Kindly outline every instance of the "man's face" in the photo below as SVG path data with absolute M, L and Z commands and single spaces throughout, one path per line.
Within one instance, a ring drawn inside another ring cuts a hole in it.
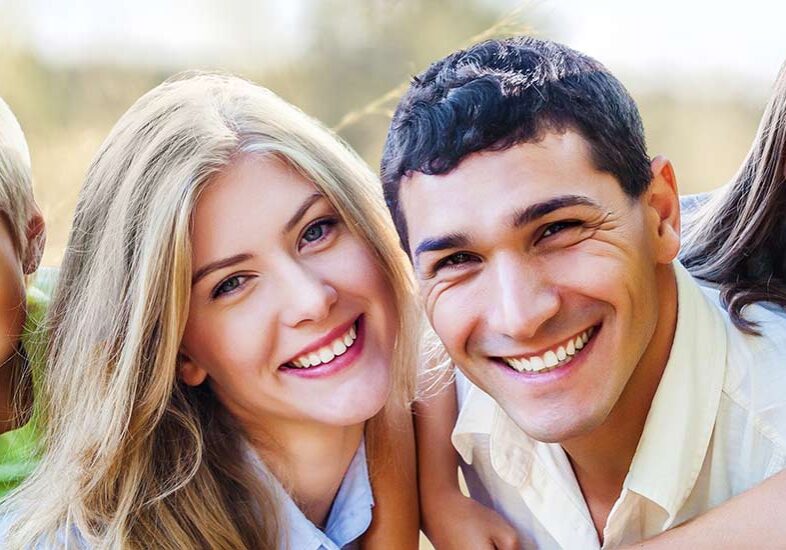
M 597 170 L 591 162 L 587 143 L 578 133 L 549 133 L 541 142 L 520 144 L 502 151 L 472 154 L 450 173 L 433 177 L 418 172 L 401 183 L 401 199 L 407 221 L 414 264 L 429 319 L 455 362 L 473 383 L 492 396 L 524 431 L 540 441 L 559 442 L 588 433 L 601 424 L 622 396 L 657 327 L 659 295 L 670 260 L 677 251 L 672 239 L 664 245 L 662 216 L 649 190 L 635 200 L 625 194 L 614 176 Z

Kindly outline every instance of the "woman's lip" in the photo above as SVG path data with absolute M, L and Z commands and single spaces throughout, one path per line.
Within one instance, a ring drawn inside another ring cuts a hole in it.
M 330 344 L 339 337 L 342 336 L 349 331 L 350 327 L 356 323 L 360 317 L 359 316 L 338 326 L 325 335 L 303 349 L 283 363 L 282 366 L 286 366 L 302 356 L 318 350 L 323 347 Z
M 357 336 L 353 345 L 343 354 L 336 357 L 327 363 L 323 363 L 312 367 L 302 368 L 283 365 L 278 369 L 283 373 L 289 375 L 297 376 L 301 378 L 322 378 L 330 376 L 344 370 L 356 362 L 362 353 L 365 342 L 365 323 L 362 315 L 357 322 Z

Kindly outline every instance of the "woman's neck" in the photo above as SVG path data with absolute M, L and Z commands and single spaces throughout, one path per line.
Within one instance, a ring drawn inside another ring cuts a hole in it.
M 327 520 L 331 506 L 347 470 L 359 446 L 363 435 L 364 423 L 350 426 L 326 426 L 322 424 L 299 424 L 288 429 L 277 429 L 272 435 L 268 429 L 258 438 L 251 433 L 252 445 L 274 475 L 278 478 L 307 518 L 318 527 L 323 527 Z

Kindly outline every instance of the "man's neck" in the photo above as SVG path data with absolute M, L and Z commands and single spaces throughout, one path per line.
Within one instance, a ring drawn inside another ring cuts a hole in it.
M 562 443 L 586 502 L 601 542 L 605 526 L 612 507 L 620 495 L 640 440 L 651 405 L 667 363 L 670 354 L 677 322 L 677 291 L 675 274 L 671 266 L 665 266 L 658 274 L 660 288 L 664 289 L 659 298 L 659 316 L 653 336 L 619 399 L 603 424 L 589 433 Z

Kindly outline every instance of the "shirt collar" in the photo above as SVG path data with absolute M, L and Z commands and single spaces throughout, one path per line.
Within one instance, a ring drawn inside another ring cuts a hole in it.
M 365 443 L 362 441 L 345 474 L 330 510 L 324 531 L 317 528 L 303 513 L 277 480 L 271 476 L 280 493 L 285 530 L 286 548 L 301 550 L 335 550 L 343 548 L 361 536 L 370 527 L 374 502 L 368 472 Z M 259 459 L 252 450 L 252 460 L 258 463 Z
M 474 384 L 470 384 L 465 400 L 465 404 L 461 407 L 451 438 L 454 446 L 466 464 L 472 464 L 472 453 L 474 445 L 473 434 L 490 435 L 493 428 L 497 411 L 501 409 L 493 399 Z M 457 376 L 461 375 L 457 371 Z
M 670 522 L 692 489 L 706 453 L 718 410 L 726 366 L 727 335 L 723 314 L 710 300 L 683 266 L 675 260 L 674 265 L 678 291 L 678 319 L 670 356 L 654 398 L 625 485 L 629 489 L 656 503 L 668 513 Z M 529 437 L 511 420 L 491 397 L 472 384 L 462 407 L 452 435 L 453 444 L 466 463 L 471 463 L 477 435 L 488 436 L 492 466 L 501 478 L 513 486 L 522 486 L 537 455 L 548 459 L 537 462 L 553 465 L 552 477 L 566 485 L 569 493 L 578 493 L 570 468 L 564 468 L 566 459 L 558 445 L 541 443 Z
M 719 307 L 709 299 L 683 266 L 675 262 L 678 296 L 678 318 L 672 349 L 660 383 L 653 400 L 625 485 L 629 489 L 656 503 L 667 512 L 671 521 L 687 498 L 694 485 L 707 451 L 718 411 L 726 369 L 727 345 L 726 323 Z

